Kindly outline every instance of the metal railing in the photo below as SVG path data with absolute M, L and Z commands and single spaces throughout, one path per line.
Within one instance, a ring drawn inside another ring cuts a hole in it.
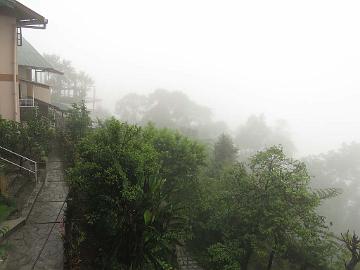
M 21 98 L 23 99 L 19 99 L 19 106 L 22 107 L 34 107 L 35 105 L 34 99 L 32 98 Z
M 36 182 L 37 184 L 38 180 L 38 169 L 37 162 L 34 161 L 28 158 L 10 150 L 1 146 L 0 145 L 0 149 L 5 151 L 6 153 L 11 154 L 17 157 L 27 161 L 31 164 L 32 164 L 34 169 L 33 170 L 25 167 L 10 160 L 0 155 L 0 160 L 2 160 L 17 167 L 34 174 Z

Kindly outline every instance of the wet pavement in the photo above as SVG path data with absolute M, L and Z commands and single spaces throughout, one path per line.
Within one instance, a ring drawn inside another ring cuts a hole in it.
M 45 182 L 36 200 L 25 225 L 8 237 L 6 241 L 8 256 L 5 264 L 0 264 L 0 270 L 58 270 L 63 269 L 63 245 L 62 234 L 63 230 L 62 222 L 64 210 L 66 207 L 66 199 L 68 192 L 68 188 L 64 180 L 64 172 L 61 160 L 55 155 L 51 153 L 47 166 L 47 172 Z M 179 270 L 202 270 L 183 247 L 177 246 L 177 253 Z
M 66 208 L 66 198 L 68 191 L 67 185 L 64 180 L 64 175 L 61 160 L 55 155 L 51 153 L 47 166 L 47 173 L 45 182 L 36 200 L 25 225 L 9 236 L 6 242 L 8 249 L 8 256 L 5 264 L 0 269 L 15 270 L 29 270 L 34 269 L 58 270 L 63 269 L 63 260 L 62 221 L 64 209 Z

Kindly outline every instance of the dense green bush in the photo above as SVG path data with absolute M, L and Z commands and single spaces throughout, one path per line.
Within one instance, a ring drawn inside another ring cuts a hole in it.
M 64 119 L 64 127 L 57 129 L 57 137 L 62 147 L 63 157 L 64 155 L 65 160 L 69 166 L 73 165 L 75 158 L 75 148 L 82 138 L 91 131 L 92 122 L 88 111 L 84 102 L 77 104 L 72 104 L 72 108 L 66 112 Z
M 170 198 L 171 202 L 181 207 L 184 216 L 191 218 L 192 209 L 194 204 L 199 202 L 199 171 L 205 164 L 206 156 L 205 147 L 201 144 L 180 134 L 181 133 L 168 129 L 158 129 L 151 125 L 150 125 L 143 129 L 146 138 L 158 154 L 159 166 L 159 173 L 162 179 L 166 179 L 164 186 L 165 191 L 170 194 Z
M 185 238 L 186 218 L 190 201 L 195 195 L 189 195 L 189 201 L 179 201 L 180 196 L 186 192 L 195 193 L 193 187 L 197 180 L 198 171 L 205 157 L 202 146 L 178 134 L 168 130 L 158 130 L 153 127 L 142 128 L 124 123 L 111 119 L 102 123 L 78 143 L 76 150 L 74 167 L 69 170 L 70 198 L 67 213 L 67 228 L 77 228 L 71 231 L 68 237 L 68 252 L 72 266 L 81 259 L 80 266 L 84 269 L 170 269 L 175 265 L 174 254 L 175 243 Z
M 45 158 L 49 150 L 49 146 L 53 137 L 54 133 L 51 127 L 51 121 L 47 117 L 37 114 L 35 109 L 34 111 L 30 112 L 27 122 L 16 122 L 0 118 L 0 145 L 15 152 L 39 162 Z

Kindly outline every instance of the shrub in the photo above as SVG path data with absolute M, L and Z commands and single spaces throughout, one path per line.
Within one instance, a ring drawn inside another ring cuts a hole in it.
M 75 150 L 76 146 L 81 140 L 87 134 L 91 131 L 92 122 L 88 111 L 84 102 L 77 104 L 73 104 L 71 109 L 66 113 L 64 120 L 64 129 L 57 129 L 57 137 L 61 144 L 65 160 L 69 166 L 73 165 L 75 158 Z
M 0 118 L 0 145 L 10 150 L 32 159 L 36 161 L 40 161 L 45 158 L 49 150 L 50 141 L 51 141 L 53 137 L 53 133 L 51 129 L 51 124 L 49 119 L 43 116 L 39 115 L 34 111 L 28 119 L 28 121 L 20 123 Z
M 158 135 L 156 131 L 145 131 L 139 127 L 126 124 L 113 119 L 103 123 L 81 140 L 77 147 L 75 165 L 69 172 L 69 180 L 71 191 L 71 200 L 68 206 L 67 217 L 68 227 L 75 227 L 71 224 L 77 223 L 76 227 L 85 235 L 81 241 L 77 241 L 76 236 L 70 235 L 71 243 L 79 243 L 73 249 L 78 250 L 82 261 L 82 266 L 107 269 L 171 269 L 174 244 L 179 238 L 179 231 L 184 227 L 184 220 L 171 196 L 171 191 L 165 186 L 174 178 L 164 179 L 165 169 L 162 157 L 164 153 L 157 148 L 154 143 Z M 80 255 L 85 253 L 96 255 L 93 257 Z M 74 251 L 68 251 L 74 256 Z M 178 138 L 182 141 L 187 142 L 182 138 Z

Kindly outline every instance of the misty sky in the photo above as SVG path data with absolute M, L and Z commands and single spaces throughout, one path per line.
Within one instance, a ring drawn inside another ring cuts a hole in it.
M 47 30 L 26 30 L 23 35 L 41 52 L 58 54 L 72 61 L 74 66 L 87 72 L 95 79 L 98 93 L 107 109 L 113 110 L 114 102 L 125 94 L 131 92 L 148 93 L 157 88 L 183 91 L 196 101 L 212 108 L 217 118 L 225 120 L 234 126 L 242 122 L 252 113 L 264 113 L 271 123 L 281 118 L 287 121 L 300 154 L 317 153 L 337 147 L 343 142 L 359 141 L 360 135 L 360 92 L 360 15 L 360 1 L 305 0 L 263 1 L 156 0 L 130 1 L 104 0 L 100 1 L 70 0 L 55 1 L 43 0 L 19 0 L 50 20 Z

